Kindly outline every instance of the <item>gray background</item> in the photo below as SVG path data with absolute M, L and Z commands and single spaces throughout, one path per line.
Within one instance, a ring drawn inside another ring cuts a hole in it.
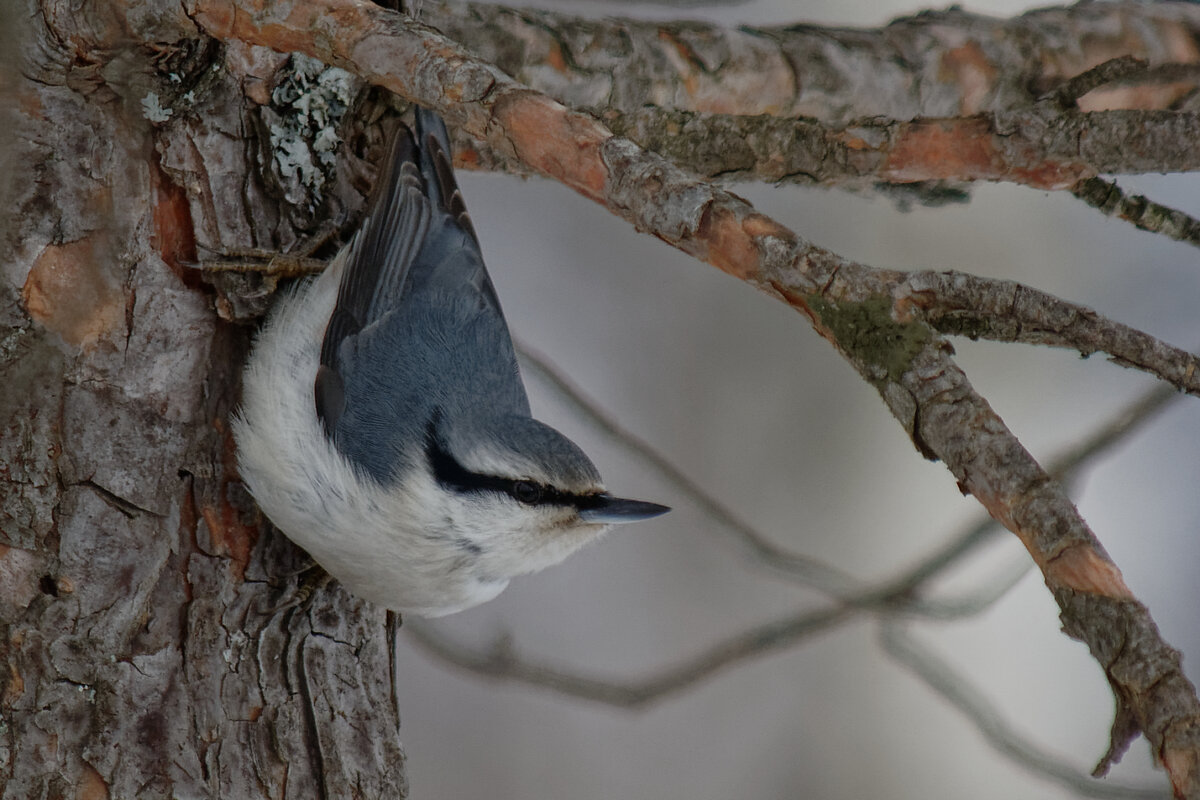
M 876 395 L 794 311 L 642 234 L 560 185 L 503 176 L 463 174 L 461 183 L 515 336 L 546 354 L 592 396 L 776 542 L 874 580 L 894 575 L 981 513 L 942 466 L 922 460 Z M 998 756 L 963 717 L 880 651 L 875 624 L 864 620 L 725 673 L 639 713 L 574 701 L 525 687 L 481 681 L 426 656 L 400 635 L 399 694 L 414 798 L 929 798 L 1059 798 L 1069 794 Z M 668 517 L 615 531 L 558 568 L 516 581 L 497 601 L 436 623 L 454 638 L 483 646 L 508 633 L 519 653 L 591 675 L 629 679 L 675 663 L 736 631 L 821 602 L 820 595 L 788 583 L 746 560 L 730 536 L 530 379 L 535 412 L 577 440 L 592 455 L 614 492 L 675 505 Z M 1187 348 L 1200 346 L 1195 310 L 1200 278 L 1197 251 L 1104 218 L 1070 197 L 1009 186 L 978 185 L 970 205 L 902 213 L 885 199 L 805 188 L 740 185 L 733 189 L 783 224 L 846 256 L 878 267 L 953 269 L 1018 280 L 1079 302 Z M 1197 680 L 1200 649 L 1197 522 L 1200 518 L 1199 412 L 1186 398 L 1089 470 L 1076 495 L 1082 511 Z M 948 625 L 920 624 L 915 631 L 937 653 L 973 678 L 1016 728 L 1086 772 L 1106 749 L 1113 702 L 1103 675 L 1084 647 L 1059 633 L 1056 605 L 1033 571 L 1007 597 L 981 617 Z M 1063 351 L 955 340 L 961 365 L 1034 456 L 1045 459 L 1075 441 L 1153 383 L 1144 375 Z M 918 6 L 852 2 L 793 5 L 767 0 L 725 9 L 693 8 L 686 15 L 734 24 L 804 21 L 872 26 Z M 963 590 L 1025 556 L 1015 538 L 1005 536 L 943 585 Z M 1188 176 L 1121 180 L 1121 184 L 1199 214 L 1200 192 Z M 1164 781 L 1140 739 L 1113 776 L 1126 782 Z M 578 13 L 677 17 L 671 8 L 578 3 L 563 7 Z M 969 3 L 968 10 L 1006 14 L 1028 5 Z

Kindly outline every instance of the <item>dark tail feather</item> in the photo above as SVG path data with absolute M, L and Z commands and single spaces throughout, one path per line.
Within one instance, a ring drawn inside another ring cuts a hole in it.
M 419 153 L 419 169 L 426 186 L 427 195 L 434 204 L 448 213 L 477 241 L 476 235 L 452 170 L 449 136 L 444 122 L 437 112 L 415 105 L 415 127 Z

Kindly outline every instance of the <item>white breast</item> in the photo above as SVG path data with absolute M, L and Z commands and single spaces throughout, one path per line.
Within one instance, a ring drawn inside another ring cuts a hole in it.
M 386 489 L 354 469 L 325 436 L 314 405 L 314 381 L 325 327 L 335 303 L 342 262 L 340 255 L 321 277 L 302 285 L 292 294 L 280 299 L 256 340 L 244 374 L 242 407 L 232 422 L 241 476 L 263 511 L 273 523 L 354 594 L 388 608 L 432 617 L 447 614 L 490 600 L 506 588 L 507 579 L 482 574 L 467 540 L 453 534 L 453 509 L 444 507 L 447 499 L 427 477 L 413 474 Z

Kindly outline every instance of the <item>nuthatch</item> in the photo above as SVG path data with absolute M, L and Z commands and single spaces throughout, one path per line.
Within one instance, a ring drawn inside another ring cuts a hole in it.
M 532 418 L 507 325 L 452 171 L 446 127 L 434 112 L 417 108 L 415 133 L 400 125 L 370 198 L 362 227 L 321 276 L 280 299 L 259 335 L 245 370 L 243 403 L 234 423 L 240 475 L 272 522 L 354 594 L 390 609 L 431 617 L 453 613 L 495 598 L 513 578 L 556 564 L 613 525 L 653 517 L 669 510 L 658 504 L 615 498 L 606 492 L 597 469 L 578 446 L 554 429 Z

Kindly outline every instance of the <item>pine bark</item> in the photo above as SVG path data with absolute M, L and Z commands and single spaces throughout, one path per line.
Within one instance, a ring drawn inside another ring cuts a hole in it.
M 391 665 L 392 641 L 385 615 L 336 588 L 318 593 L 308 606 L 280 610 L 306 557 L 263 522 L 237 478 L 228 423 L 251 330 L 214 314 L 214 294 L 185 262 L 196 259 L 196 239 L 217 250 L 231 243 L 284 250 L 318 215 L 339 207 L 333 198 L 298 222 L 260 168 L 251 132 L 263 123 L 241 89 L 257 60 L 238 61 L 212 40 L 176 41 L 147 17 L 144 30 L 124 30 L 108 4 L 92 4 L 64 14 L 65 5 L 46 3 L 1 22 L 26 25 L 7 42 L 3 130 L 5 214 L 0 331 L 0 798 L 380 798 L 407 794 Z M 143 102 L 164 69 L 204 85 L 205 125 L 177 125 L 168 137 L 151 127 Z M 348 184 L 325 192 L 361 202 Z

